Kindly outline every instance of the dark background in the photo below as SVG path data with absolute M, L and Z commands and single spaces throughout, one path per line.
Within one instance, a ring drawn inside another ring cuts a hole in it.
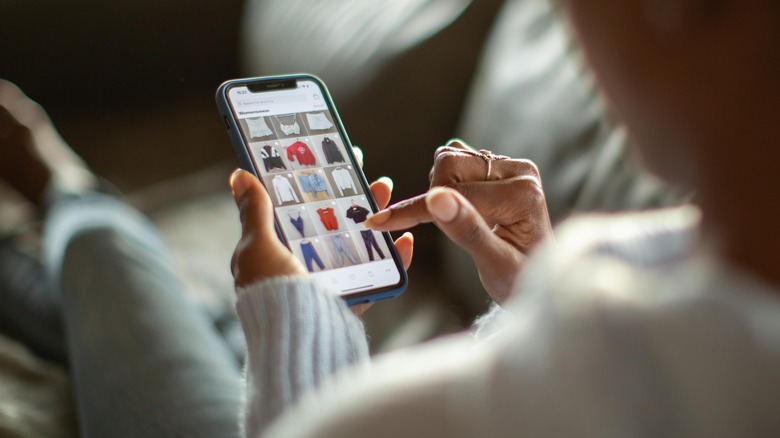
M 65 139 L 98 172 L 128 191 L 188 173 L 217 162 L 232 160 L 232 151 L 218 119 L 213 100 L 215 89 L 222 81 L 239 76 L 239 34 L 242 2 L 237 0 L 215 1 L 105 1 L 91 0 L 75 2 L 0 0 L 0 77 L 14 82 L 46 108 Z

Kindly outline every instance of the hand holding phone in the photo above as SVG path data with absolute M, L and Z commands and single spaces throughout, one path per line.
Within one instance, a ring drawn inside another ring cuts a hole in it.
M 403 265 L 388 234 L 376 232 L 364 227 L 363 223 L 378 207 L 353 152 L 352 147 L 325 86 L 317 78 L 307 75 L 237 80 L 224 83 L 217 92 L 217 103 L 243 168 L 256 175 L 265 187 L 273 205 L 276 231 L 279 238 L 314 278 L 324 286 L 343 296 L 349 304 L 359 304 L 396 296 L 402 292 L 407 282 Z
M 271 277 L 300 275 L 307 273 L 304 266 L 277 237 L 273 222 L 273 207 L 267 193 L 254 176 L 243 170 L 237 170 L 231 177 L 231 185 L 234 189 L 234 196 L 241 213 L 242 235 L 231 260 L 231 269 L 237 285 L 243 287 Z M 412 233 L 406 232 L 395 241 L 395 246 L 404 267 L 408 269 L 412 260 L 414 242 Z M 392 182 L 387 178 L 381 178 L 370 186 L 380 209 L 384 209 L 389 204 L 392 190 Z M 361 315 L 371 304 L 353 305 L 351 309 L 356 315 Z
M 274 224 L 273 207 L 269 196 L 256 177 L 243 169 L 238 169 L 231 175 L 230 183 L 236 203 L 239 209 L 242 226 L 242 234 L 231 261 L 231 270 L 237 286 L 244 287 L 264 279 L 277 276 L 292 276 L 306 274 L 306 269 L 300 262 L 278 238 Z

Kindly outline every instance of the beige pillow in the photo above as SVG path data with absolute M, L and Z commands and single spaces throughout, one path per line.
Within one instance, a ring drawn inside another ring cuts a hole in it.
M 686 196 L 672 190 L 641 170 L 641 166 L 632 158 L 625 130 L 608 119 L 591 77 L 575 50 L 564 24 L 553 8 L 552 2 L 535 0 L 507 0 L 486 45 L 462 118 L 459 135 L 476 147 L 515 157 L 532 159 L 540 170 L 552 220 L 557 223 L 576 211 L 611 211 L 657 207 L 681 202 Z M 476 312 L 483 310 L 487 299 L 470 256 L 448 241 L 442 241 L 442 253 L 449 286 Z
M 530 158 L 540 167 L 552 219 L 558 221 L 575 211 L 609 211 L 653 207 L 678 202 L 681 198 L 643 171 L 632 157 L 624 130 L 607 119 L 605 110 L 589 75 L 568 36 L 567 29 L 553 9 L 552 2 L 535 0 L 508 0 L 489 39 L 465 109 L 459 132 L 462 137 L 476 146 L 514 157 Z
M 304 71 L 320 75 L 330 87 L 352 141 L 366 149 L 366 173 L 369 180 L 386 174 L 395 178 L 395 199 L 415 195 L 427 189 L 427 175 L 435 148 L 454 135 L 480 51 L 503 0 L 403 0 L 395 1 L 373 0 L 249 0 L 244 37 L 245 61 L 251 75 Z M 420 232 L 418 237 L 431 243 L 418 245 L 422 252 L 433 246 L 431 233 Z
M 325 78 L 330 88 L 343 96 L 356 92 L 392 57 L 427 39 L 459 17 L 472 0 L 399 0 L 387 1 L 365 0 L 249 0 L 246 7 L 244 26 L 244 63 L 247 71 L 268 74 L 312 72 Z

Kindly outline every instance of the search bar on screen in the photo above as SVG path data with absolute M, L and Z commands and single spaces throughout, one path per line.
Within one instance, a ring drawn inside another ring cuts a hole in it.
M 242 107 L 251 106 L 270 106 L 305 102 L 307 101 L 306 97 L 300 93 L 295 95 L 291 95 L 271 97 L 255 98 L 248 99 L 239 101 L 238 105 Z

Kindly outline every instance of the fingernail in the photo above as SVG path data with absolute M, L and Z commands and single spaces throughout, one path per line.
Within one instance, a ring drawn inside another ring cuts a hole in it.
M 234 171 L 230 179 L 230 184 L 236 197 L 242 197 L 246 192 L 249 187 L 249 182 L 244 175 L 245 171 L 239 169 Z
M 378 180 L 383 182 L 390 187 L 391 191 L 393 189 L 394 185 L 394 183 L 392 179 L 386 176 L 383 176 L 378 179 Z
M 392 214 L 392 213 L 389 209 L 385 209 L 375 214 L 370 217 L 365 221 L 365 225 L 370 228 L 376 227 L 386 223 Z
M 459 209 L 459 204 L 454 195 L 448 191 L 443 189 L 437 188 L 430 190 L 426 197 L 426 201 L 430 213 L 436 220 L 444 222 L 450 222 L 457 216 Z

